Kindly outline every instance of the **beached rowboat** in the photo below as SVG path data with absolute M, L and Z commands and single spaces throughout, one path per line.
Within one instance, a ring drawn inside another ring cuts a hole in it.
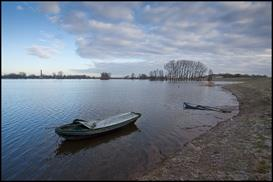
M 108 118 L 103 120 L 99 120 L 87 121 L 79 119 L 75 119 L 72 123 L 63 125 L 55 129 L 55 132 L 60 136 L 67 139 L 78 139 L 87 138 L 101 134 L 120 128 L 136 121 L 141 115 L 140 113 L 130 112 L 126 113 L 125 113 L 114 116 Z

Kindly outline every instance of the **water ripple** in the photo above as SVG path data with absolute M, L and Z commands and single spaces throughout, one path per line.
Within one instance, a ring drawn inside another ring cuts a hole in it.
M 184 143 L 199 135 L 206 130 L 199 131 L 198 128 L 189 130 L 183 128 L 206 125 L 213 125 L 222 120 L 237 113 L 235 112 L 227 115 L 212 112 L 196 111 L 184 111 L 182 105 L 184 101 L 215 106 L 238 106 L 237 100 L 229 92 L 223 91 L 220 87 L 210 88 L 202 87 L 195 83 L 177 83 L 121 80 L 102 81 L 98 80 L 3 80 L 2 89 L 2 145 L 3 151 L 2 155 L 3 179 L 25 179 L 29 180 L 52 179 L 124 179 L 151 168 L 171 154 L 180 149 Z M 56 135 L 52 126 L 57 126 L 71 121 L 76 118 L 88 119 L 102 119 L 123 112 L 133 111 L 142 113 L 142 117 L 138 120 L 133 128 L 125 128 L 121 130 L 99 138 L 74 142 L 65 141 Z

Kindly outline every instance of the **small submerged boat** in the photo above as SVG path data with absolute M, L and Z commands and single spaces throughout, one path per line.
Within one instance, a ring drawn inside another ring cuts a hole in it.
M 184 109 L 192 109 L 205 110 L 205 108 L 203 106 L 189 103 L 185 102 L 184 103 L 183 107 L 184 105 Z
M 225 110 L 217 107 L 205 106 L 193 104 L 185 102 L 184 101 L 184 106 L 183 104 L 184 109 L 190 109 L 205 110 L 214 111 L 226 113 L 231 113 L 231 111 L 229 110 Z
M 114 116 L 108 118 L 103 120 L 95 120 L 87 121 L 80 119 L 75 119 L 72 123 L 63 125 L 59 127 L 56 128 L 55 131 L 58 135 L 66 139 L 78 139 L 87 138 L 101 134 L 120 128 L 136 121 L 141 115 L 140 113 L 130 112 L 126 113 L 124 113 Z

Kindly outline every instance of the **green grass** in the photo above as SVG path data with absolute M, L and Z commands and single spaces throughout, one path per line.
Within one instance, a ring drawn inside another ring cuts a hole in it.
M 263 174 L 268 172 L 270 167 L 265 160 L 260 160 L 262 161 L 259 161 L 256 167 L 257 171 L 257 172 L 262 173 L 263 173 Z

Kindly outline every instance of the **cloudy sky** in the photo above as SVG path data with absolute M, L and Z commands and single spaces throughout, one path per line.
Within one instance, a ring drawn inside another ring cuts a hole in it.
M 225 72 L 234 73 L 261 74 L 271 75 L 272 40 L 272 2 L 255 2 L 40 2 L 2 2 L 2 74 L 22 71 L 28 74 L 39 74 L 41 68 L 46 75 L 62 70 L 66 74 L 78 74 L 97 75 L 101 72 L 110 72 L 115 76 L 123 76 L 133 73 L 146 73 L 157 68 L 162 69 L 164 64 L 173 59 L 177 60 L 182 59 L 200 61 L 212 69 L 214 73 L 221 73 Z

